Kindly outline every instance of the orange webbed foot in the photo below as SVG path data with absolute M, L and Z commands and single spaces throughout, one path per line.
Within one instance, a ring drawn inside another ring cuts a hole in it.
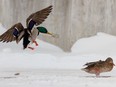
M 29 49 L 34 50 L 34 48 L 32 47 L 28 47 Z
M 32 42 L 35 43 L 36 46 L 38 46 L 38 43 L 35 41 Z

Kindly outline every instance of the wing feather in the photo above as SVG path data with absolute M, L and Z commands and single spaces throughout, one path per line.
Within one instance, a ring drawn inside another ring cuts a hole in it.
M 84 65 L 85 66 L 92 66 L 97 64 L 101 64 L 105 62 L 101 60 L 98 61 L 94 62 L 89 62 Z
M 19 32 L 24 30 L 24 28 L 21 23 L 18 23 L 14 25 L 4 33 L 1 35 L 0 36 L 0 41 L 5 42 L 11 42 L 16 40 L 16 37 L 13 36 L 14 29 L 17 28 Z
M 46 8 L 31 14 L 27 19 L 26 22 L 27 28 L 28 26 L 28 24 L 31 19 L 36 22 L 37 25 L 41 24 L 44 20 L 45 22 L 45 20 L 50 13 L 52 9 L 52 6 L 50 6 Z

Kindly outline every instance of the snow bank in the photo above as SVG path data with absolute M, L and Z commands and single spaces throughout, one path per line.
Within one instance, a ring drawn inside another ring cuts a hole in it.
M 102 59 L 104 60 L 109 56 L 115 58 L 116 56 L 115 51 L 116 53 L 116 47 L 115 45 L 116 41 L 116 37 L 108 34 L 102 33 L 98 33 L 98 34 L 92 37 L 87 38 L 83 38 L 77 41 L 72 48 L 72 52 L 70 53 L 65 53 L 59 48 L 55 46 L 48 43 L 44 42 L 40 40 L 37 40 L 39 44 L 38 48 L 33 45 L 32 46 L 36 48 L 34 51 L 33 51 L 29 49 L 23 50 L 22 47 L 22 43 L 21 41 L 18 45 L 14 42 L 8 43 L 0 43 L 0 70 L 16 70 L 37 69 L 81 69 L 84 64 L 89 61 L 94 61 Z M 0 34 L 2 34 L 6 29 L 0 24 Z M 116 59 L 114 59 L 115 60 L 116 62 Z
M 87 38 L 83 38 L 77 41 L 73 46 L 71 50 L 72 50 L 72 53 L 87 54 L 111 54 L 116 52 L 116 36 L 114 36 L 107 34 L 103 33 L 99 32 L 101 33 L 97 33 L 97 35 L 90 37 Z

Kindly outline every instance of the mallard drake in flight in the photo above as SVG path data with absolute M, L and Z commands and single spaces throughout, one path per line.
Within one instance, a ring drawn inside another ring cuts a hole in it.
M 24 49 L 27 48 L 27 47 L 33 50 L 35 48 L 29 47 L 28 46 L 28 45 L 31 41 L 32 42 L 36 44 L 37 47 L 38 45 L 36 41 L 35 41 L 37 36 L 38 36 L 39 33 L 45 33 L 51 35 L 52 35 L 52 34 L 48 32 L 46 28 L 42 27 L 38 27 L 38 24 L 39 26 L 43 21 L 44 23 L 44 21 L 50 13 L 52 9 L 52 6 L 50 6 L 46 8 L 31 14 L 26 20 L 26 27 L 25 29 L 21 23 L 17 23 L 14 25 L 4 33 L 1 35 L 0 36 L 0 41 L 5 42 L 9 43 L 8 42 L 16 41 L 16 43 L 19 43 L 22 38 L 23 40 L 23 47 Z M 37 27 L 33 27 L 36 26 L 37 26 Z
M 116 64 L 113 63 L 113 59 L 109 57 L 104 61 L 100 60 L 99 61 L 86 63 L 84 66 L 88 66 L 84 68 L 81 70 L 85 70 L 84 71 L 89 73 L 94 74 L 97 76 L 101 75 L 99 74 L 103 72 L 108 72 L 112 70 L 114 65 Z

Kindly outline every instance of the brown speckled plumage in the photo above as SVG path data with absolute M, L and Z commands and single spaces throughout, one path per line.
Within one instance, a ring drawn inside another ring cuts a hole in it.
M 100 61 L 86 63 L 84 66 L 88 66 L 84 68 L 81 70 L 85 70 L 84 71 L 92 74 L 96 74 L 97 77 L 98 75 L 99 77 L 100 73 L 104 72 L 108 72 L 112 70 L 114 65 L 113 60 L 112 58 L 108 57 L 105 61 L 99 60 Z
M 23 25 L 20 23 L 18 23 L 14 25 L 4 33 L 1 35 L 0 36 L 0 41 L 7 42 L 11 42 L 16 40 L 16 39 L 13 35 L 14 28 L 16 27 L 19 31 L 21 33 L 24 29 Z

